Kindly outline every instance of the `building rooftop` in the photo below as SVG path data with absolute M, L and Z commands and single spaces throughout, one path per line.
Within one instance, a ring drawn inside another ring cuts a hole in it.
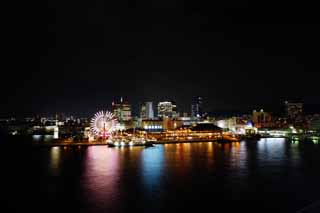
M 190 128 L 192 129 L 190 130 L 195 131 L 222 131 L 222 128 L 219 127 L 211 123 L 199 123 L 194 126 Z

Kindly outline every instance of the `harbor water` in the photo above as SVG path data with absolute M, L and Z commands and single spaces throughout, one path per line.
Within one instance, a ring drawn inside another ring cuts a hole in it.
M 320 144 L 312 142 L 291 142 L 284 139 L 270 138 L 264 138 L 257 141 L 245 141 L 221 144 L 214 142 L 209 142 L 174 144 L 159 144 L 152 147 L 115 147 L 99 146 L 49 147 L 3 146 L 0 153 L 1 167 L 1 199 L 6 212 L 30 212 L 34 211 L 49 212 L 184 212 L 188 211 L 225 212 L 295 212 L 315 202 L 320 200 Z

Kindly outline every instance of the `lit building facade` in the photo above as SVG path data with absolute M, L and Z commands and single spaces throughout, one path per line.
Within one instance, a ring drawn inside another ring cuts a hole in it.
M 194 117 L 200 118 L 203 117 L 203 98 L 199 96 L 198 96 L 194 98 L 192 102 L 191 109 L 191 116 Z
M 315 119 L 311 121 L 310 126 L 311 129 L 316 131 L 320 131 L 320 119 Z
M 286 115 L 290 120 L 295 121 L 302 119 L 303 113 L 303 103 L 299 102 L 290 102 L 286 101 L 285 103 L 285 107 Z
M 147 131 L 152 132 L 159 132 L 169 130 L 174 130 L 179 128 L 183 125 L 183 121 L 169 118 L 165 118 L 157 120 L 153 119 L 146 119 L 141 121 L 141 128 L 142 128 Z
M 262 109 L 259 111 L 254 110 L 252 115 L 252 119 L 253 123 L 256 128 L 264 128 L 271 127 L 272 125 L 272 117 L 270 113 L 266 112 Z
M 123 102 L 123 100 L 121 97 L 120 103 L 112 103 L 112 110 L 114 115 L 118 120 L 119 122 L 130 121 L 132 120 L 131 107 L 131 105 L 126 102 Z
M 227 129 L 232 131 L 236 131 L 237 119 L 236 117 L 232 117 L 230 118 L 214 121 L 214 123 L 215 125 L 223 129 Z
M 147 120 L 142 120 L 141 124 L 141 128 L 142 128 L 147 131 L 152 132 L 159 132 L 163 131 L 164 127 L 164 122 L 162 120 L 146 119 Z
M 161 118 L 176 118 L 178 116 L 177 109 L 177 105 L 172 102 L 167 101 L 163 102 L 159 102 L 158 105 L 158 117 Z
M 154 117 L 153 103 L 151 102 L 146 102 L 142 104 L 140 112 L 140 118 L 143 119 L 153 119 Z
M 147 119 L 146 111 L 146 107 L 145 103 L 143 103 L 140 108 L 140 118 L 143 119 Z

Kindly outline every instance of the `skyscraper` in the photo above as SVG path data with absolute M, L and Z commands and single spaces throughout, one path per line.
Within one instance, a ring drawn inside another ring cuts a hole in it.
M 203 115 L 203 98 L 200 96 L 198 96 L 194 98 L 192 102 L 191 109 L 191 116 L 194 117 L 201 118 Z
M 144 103 L 141 104 L 140 113 L 140 118 L 142 119 L 146 119 L 147 118 L 146 111 L 146 104 Z
M 153 119 L 154 117 L 153 103 L 151 102 L 147 102 L 145 103 L 146 109 L 146 118 L 149 119 Z
M 121 96 L 120 103 L 117 103 L 113 102 L 112 105 L 112 109 L 113 113 L 117 118 L 120 122 L 125 121 L 130 121 L 132 119 L 131 112 L 131 105 L 126 102 L 123 102 L 123 100 Z
M 263 128 L 270 127 L 272 124 L 272 117 L 270 113 L 262 111 L 264 110 L 262 109 L 259 111 L 254 110 L 252 114 L 252 120 L 254 124 L 255 127 L 259 128 Z
M 151 102 L 146 102 L 141 105 L 140 116 L 143 119 L 153 119 L 154 117 L 153 103 Z
M 158 105 L 158 117 L 161 118 L 173 118 L 177 117 L 177 107 L 175 103 L 167 101 L 163 102 L 159 102 Z
M 299 102 L 290 102 L 286 101 L 285 104 L 285 106 L 286 116 L 293 121 L 296 121 L 302 119 L 303 111 L 303 103 Z

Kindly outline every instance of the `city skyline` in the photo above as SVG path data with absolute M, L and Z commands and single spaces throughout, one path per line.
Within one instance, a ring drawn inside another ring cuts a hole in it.
M 227 116 L 238 116 L 252 113 L 252 111 L 259 110 L 266 110 L 274 115 L 283 116 L 287 113 L 285 109 L 287 102 L 292 103 L 299 103 L 303 104 L 303 113 L 307 115 L 316 114 L 320 113 L 319 109 L 319 105 L 315 104 L 307 104 L 300 100 L 287 100 L 274 106 L 258 104 L 256 105 L 251 105 L 246 109 L 233 109 L 227 108 L 223 109 L 211 110 L 210 105 L 205 97 L 199 96 L 194 96 L 187 105 L 176 104 L 177 102 L 173 100 L 166 99 L 156 102 L 151 99 L 146 99 L 149 101 L 135 101 L 136 104 L 133 104 L 126 99 L 121 96 L 108 103 L 104 104 L 99 104 L 99 107 L 90 107 L 83 111 L 44 111 L 32 112 L 21 114 L 13 112 L 6 114 L 1 113 L 0 118 L 8 118 L 12 117 L 23 118 L 38 116 L 54 116 L 59 114 L 67 116 L 90 117 L 97 111 L 102 110 L 108 110 L 113 111 L 114 106 L 118 104 L 126 104 L 130 107 L 130 111 L 133 117 L 141 117 L 141 112 L 142 108 L 146 103 L 150 103 L 155 106 L 152 107 L 156 118 L 158 115 L 158 109 L 157 105 L 160 103 L 173 102 L 176 107 L 176 113 L 181 116 L 186 115 L 189 117 L 197 117 L 193 115 L 195 103 L 196 98 L 201 98 L 202 100 L 201 106 L 202 114 L 206 116 Z
M 4 1 L 4 15 L 2 27 L 2 61 L 0 95 L 1 195 L 1 212 L 108 212 L 150 212 L 154 213 L 187 212 L 257 212 L 261 213 L 320 212 L 320 130 L 320 21 L 319 8 L 314 1 L 265 1 L 243 0 L 211 1 L 169 0 L 125 0 L 117 1 L 95 0 L 86 1 L 70 0 L 49 0 L 45 1 Z

